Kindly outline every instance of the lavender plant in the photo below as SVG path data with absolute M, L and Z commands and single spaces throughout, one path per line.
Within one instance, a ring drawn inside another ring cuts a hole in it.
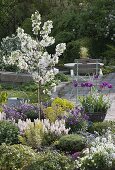
M 84 109 L 83 108 L 79 108 L 77 107 L 69 113 L 70 114 L 66 116 L 65 119 L 66 127 L 69 128 L 70 128 L 70 132 L 76 132 L 82 130 L 86 130 L 88 125 L 88 116 L 84 113 Z
M 29 118 L 32 120 L 32 121 L 37 118 L 38 118 L 38 112 L 39 108 L 37 106 L 30 104 L 22 104 L 22 105 L 15 107 L 9 107 L 6 105 L 3 106 L 3 111 L 6 115 L 6 119 L 15 119 L 13 120 L 18 121 L 18 119 L 26 120 L 24 119 Z

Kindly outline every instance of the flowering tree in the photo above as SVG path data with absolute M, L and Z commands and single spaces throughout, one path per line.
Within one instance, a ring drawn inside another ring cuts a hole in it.
M 61 56 L 66 48 L 66 44 L 64 43 L 59 44 L 57 45 L 55 50 L 55 54 L 49 54 L 46 49 L 46 47 L 50 46 L 55 43 L 55 39 L 54 38 L 49 36 L 50 32 L 51 34 L 51 29 L 53 28 L 52 21 L 49 20 L 45 22 L 41 28 L 41 16 L 37 10 L 31 17 L 32 23 L 32 30 L 35 37 L 36 38 L 31 37 L 30 35 L 26 34 L 22 28 L 18 28 L 17 31 L 17 36 L 20 40 L 21 44 L 21 50 L 12 51 L 10 56 L 6 58 L 4 56 L 4 62 L 7 64 L 16 64 L 19 68 L 21 70 L 25 70 L 29 72 L 32 76 L 35 81 L 38 85 L 38 89 L 39 89 L 39 84 L 44 85 L 49 82 L 53 80 L 58 71 L 54 66 L 58 63 L 59 56 Z M 51 84 L 51 87 L 54 87 L 56 85 L 53 81 L 53 84 Z M 48 92 L 49 93 L 48 89 L 45 89 L 44 93 Z M 38 99 L 41 98 L 38 95 L 38 98 Z M 38 94 L 39 95 L 39 90 L 38 93 Z

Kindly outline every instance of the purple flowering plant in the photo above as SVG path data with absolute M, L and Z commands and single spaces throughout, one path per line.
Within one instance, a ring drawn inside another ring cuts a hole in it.
M 93 87 L 94 86 L 93 82 L 90 81 L 86 82 L 79 83 L 75 80 L 73 80 L 73 85 L 75 88 L 78 87 Z
M 9 107 L 6 105 L 3 106 L 3 112 L 6 113 L 6 119 L 12 119 L 10 120 L 14 119 L 17 123 L 18 119 L 24 120 L 28 118 L 29 118 L 33 121 L 34 119 L 38 118 L 38 114 L 39 110 L 37 106 L 30 104 L 21 104 L 21 105 L 13 107 Z
M 111 89 L 112 88 L 112 84 L 111 84 L 108 82 L 102 82 L 100 85 L 101 90 L 103 88 L 107 88 Z
M 82 108 L 80 108 L 76 107 L 75 109 L 71 110 L 69 114 L 65 117 L 65 120 L 66 128 L 70 128 L 70 133 L 79 131 L 84 130 L 86 130 L 88 125 L 88 116 L 84 113 L 84 109 Z
M 78 86 L 78 82 L 75 80 L 73 80 L 73 86 L 76 87 Z
M 73 80 L 73 85 L 75 88 L 80 87 L 90 87 L 90 88 L 95 86 L 99 87 L 98 86 L 102 89 L 104 88 L 108 88 L 111 89 L 112 88 L 112 84 L 111 84 L 108 82 L 102 82 L 101 84 L 97 85 L 98 84 L 94 85 L 96 84 L 92 81 L 89 81 L 78 83 L 77 80 Z
M 94 77 L 92 78 L 97 79 L 99 78 L 99 74 L 94 74 Z

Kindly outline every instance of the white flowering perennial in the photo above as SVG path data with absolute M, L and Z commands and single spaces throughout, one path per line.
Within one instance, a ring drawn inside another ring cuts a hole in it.
M 21 133 L 23 133 L 27 128 L 28 130 L 28 128 L 32 123 L 30 119 L 26 119 L 26 121 L 24 121 L 20 119 L 19 118 L 17 125 Z
M 66 134 L 68 134 L 68 133 L 70 129 L 66 129 L 65 124 L 65 120 L 61 119 L 63 120 L 57 120 L 53 123 L 49 123 L 51 122 L 47 119 L 43 119 L 45 120 L 42 120 L 44 132 L 47 133 L 53 133 L 58 136 Z
M 2 120 L 6 120 L 6 113 L 2 112 L 0 112 L 0 122 Z
M 64 134 L 68 134 L 68 133 L 70 129 L 66 129 L 65 124 L 65 120 L 57 120 L 53 123 L 49 123 L 51 122 L 47 119 L 42 120 L 40 121 L 39 119 L 35 119 L 34 122 L 30 122 L 32 121 L 30 119 L 26 119 L 26 121 L 22 121 L 20 118 L 17 124 L 18 128 L 19 128 L 21 133 L 22 133 L 32 125 L 33 127 L 37 125 L 35 124 L 39 124 L 39 122 L 41 122 L 43 126 L 43 132 L 46 133 L 52 133 L 56 135 L 57 136 L 63 135 Z
M 33 33 L 36 37 L 36 39 L 25 33 L 23 29 L 22 28 L 18 28 L 17 31 L 17 36 L 20 40 L 21 44 L 21 50 L 13 51 L 11 54 L 11 56 L 4 58 L 5 65 L 6 64 L 12 64 L 12 65 L 16 64 L 19 68 L 21 70 L 25 70 L 32 74 L 33 78 L 37 83 L 41 83 L 43 85 L 53 80 L 56 74 L 58 73 L 56 69 L 54 69 L 55 64 L 57 64 L 59 59 L 59 56 L 61 56 L 66 48 L 66 44 L 64 43 L 59 44 L 57 45 L 55 50 L 55 54 L 50 54 L 46 51 L 46 47 L 47 47 L 55 43 L 55 39 L 54 38 L 49 36 L 53 27 L 52 21 L 50 21 L 44 22 L 43 27 L 41 27 L 41 16 L 37 10 L 34 15 L 33 13 L 31 17 L 32 23 L 32 29 Z M 39 41 L 38 39 L 39 36 Z
M 80 168 L 80 170 L 86 170 L 88 167 L 92 168 L 91 167 L 95 169 L 99 169 L 99 168 L 101 165 L 103 169 L 104 168 L 103 166 L 104 164 L 105 168 L 109 168 L 108 169 L 112 167 L 112 162 L 115 161 L 115 146 L 113 138 L 112 140 L 112 135 L 110 131 L 108 131 L 107 134 L 108 135 L 104 137 L 100 137 L 100 136 L 95 138 L 95 140 L 91 143 L 91 147 L 90 148 L 86 148 L 83 153 L 86 155 L 80 158 L 79 157 L 77 161 L 76 159 L 76 164 L 77 168 Z

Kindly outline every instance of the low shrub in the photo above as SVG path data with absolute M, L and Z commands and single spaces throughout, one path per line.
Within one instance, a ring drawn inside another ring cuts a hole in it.
M 34 82 L 30 82 L 28 83 L 24 83 L 24 84 L 20 86 L 20 89 L 23 91 L 32 91 L 30 92 L 34 91 L 33 92 L 36 91 L 37 91 L 38 87 L 37 86 Z
M 59 170 L 57 169 L 62 170 L 74 170 L 74 164 L 69 157 L 68 157 L 63 154 L 61 154 L 55 151 L 46 151 L 48 152 L 39 153 L 39 156 L 37 161 L 31 164 L 30 168 L 29 166 L 27 170 Z
M 25 119 L 27 118 L 32 120 L 32 121 L 37 118 L 38 118 L 38 114 L 39 110 L 37 106 L 30 104 L 21 104 L 21 105 L 14 107 L 9 107 L 5 105 L 3 108 L 3 112 L 7 113 L 6 114 L 6 119 L 15 119 L 13 120 L 18 121 L 18 119 L 26 120 Z
M 69 80 L 69 76 L 62 73 L 58 73 L 55 77 L 56 77 L 56 79 L 60 80 L 62 82 L 67 82 Z
M 7 120 L 4 120 L 0 121 L 0 144 L 5 143 L 15 144 L 18 143 L 18 139 L 19 131 L 18 127 L 16 127 L 16 125 L 14 123 L 6 121 Z
M 91 113 L 93 114 L 98 113 L 102 114 L 100 113 L 106 113 L 110 106 L 110 102 L 108 97 L 106 97 L 101 93 L 99 93 L 95 90 L 97 89 L 92 89 L 94 90 L 90 93 L 88 95 L 79 97 L 80 104 L 81 104 L 84 109 L 86 113 Z
M 111 66 L 106 66 L 102 68 L 102 71 L 104 75 L 109 74 L 115 72 L 115 70 L 114 66 L 113 66 L 109 65 Z
M 57 120 L 53 123 L 49 123 L 51 122 L 47 119 L 43 119 L 45 120 L 42 120 L 44 132 L 44 135 L 42 143 L 43 145 L 47 145 L 47 146 L 52 144 L 62 136 L 65 135 L 67 135 L 70 129 L 65 127 L 65 120 L 61 119 L 62 120 Z
M 57 120 L 53 123 L 52 123 L 47 119 L 38 120 L 37 118 L 33 123 L 30 119 L 26 119 L 26 121 L 19 120 L 17 124 L 17 125 L 19 128 L 21 136 L 20 134 L 19 138 L 20 142 L 22 142 L 24 144 L 29 145 L 35 148 L 39 148 L 40 145 L 44 146 L 50 146 L 52 144 L 62 136 L 68 133 L 70 129 L 65 128 L 65 120 Z
M 108 131 L 102 136 L 98 136 L 95 138 L 93 140 L 90 144 L 88 148 L 84 149 L 82 157 L 77 158 L 75 161 L 76 166 L 77 170 L 114 170 L 115 168 L 115 163 L 114 165 L 115 159 L 115 151 L 114 136 L 111 132 L 110 130 L 106 130 Z
M 81 162 L 83 163 L 79 162 L 82 164 L 80 168 L 80 170 L 115 170 L 111 168 L 109 164 L 109 157 L 106 157 L 109 155 L 104 155 L 106 154 L 99 152 L 101 153 L 96 153 L 92 156 L 88 155 L 87 157 L 83 158 L 85 160 Z
M 6 91 L 1 91 L 0 94 L 0 103 L 3 104 L 7 102 L 7 99 L 8 95 Z
M 96 122 L 91 124 L 88 128 L 88 132 L 93 133 L 97 132 L 99 135 L 103 135 L 107 130 L 109 127 L 114 134 L 115 132 L 115 122 L 113 121 L 105 121 L 103 122 Z
M 65 114 L 65 113 L 70 111 L 70 110 L 74 108 L 74 104 L 66 99 L 62 99 L 58 97 L 54 99 L 51 105 L 51 107 L 48 107 L 44 109 L 44 114 L 46 115 L 46 119 L 47 117 L 51 122 L 55 122 L 57 118 L 62 118 Z
M 84 110 L 82 108 L 78 109 L 80 108 L 76 108 L 70 112 L 66 117 L 65 120 L 66 128 L 70 128 L 70 132 L 73 133 L 73 132 L 82 131 L 80 130 L 85 131 L 87 129 L 88 125 L 88 117 L 85 113 L 84 115 Z
M 54 133 L 44 133 L 43 139 L 42 142 L 42 146 L 49 146 L 53 144 L 54 142 L 55 144 L 55 140 L 56 141 L 61 137 L 59 136 L 58 136 Z
M 30 146 L 35 149 L 39 149 L 41 145 L 44 132 L 43 131 L 43 127 L 42 123 L 38 120 L 35 121 L 37 122 L 30 123 L 23 133 L 23 134 L 19 136 L 19 140 L 22 144 Z
M 14 89 L 14 88 L 13 84 L 9 83 L 2 83 L 1 85 L 2 89 L 6 90 L 10 90 Z
M 29 120 L 34 121 L 35 118 L 36 120 L 39 116 L 39 112 L 36 106 L 35 108 L 32 109 L 34 110 L 29 110 L 26 112 L 25 113 L 25 114 L 27 118 L 27 119 L 31 119 Z
M 58 142 L 56 146 L 57 148 L 63 151 L 73 152 L 77 152 L 80 151 L 85 148 L 86 142 L 85 138 L 81 135 L 75 134 L 69 134 L 71 135 L 66 135 L 61 137 Z
M 17 169 L 21 170 L 25 170 L 25 167 L 29 166 L 32 162 L 32 161 L 36 161 L 35 160 L 37 156 L 37 155 L 30 147 L 21 145 L 22 144 L 13 145 L 9 146 L 11 145 L 2 144 L 0 147 L 0 169 L 3 170 L 13 170 Z

